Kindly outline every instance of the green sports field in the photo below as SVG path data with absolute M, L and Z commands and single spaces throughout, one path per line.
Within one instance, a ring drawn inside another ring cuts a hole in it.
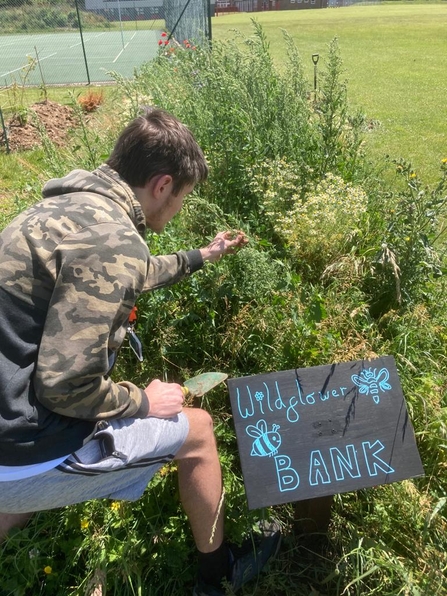
M 67 84 L 93 82 L 111 82 L 110 71 L 115 71 L 124 76 L 132 76 L 135 67 L 154 57 L 157 51 L 160 32 L 153 30 L 141 30 L 133 31 L 126 30 L 122 31 L 84 31 L 82 39 L 80 33 L 49 33 L 0 36 L 0 85 L 7 85 L 14 81 L 19 82 L 27 63 L 27 56 L 35 57 L 37 52 L 45 84 Z M 36 67 L 27 79 L 27 84 L 42 85 L 42 76 Z M 84 56 L 83 45 L 87 59 L 87 67 Z

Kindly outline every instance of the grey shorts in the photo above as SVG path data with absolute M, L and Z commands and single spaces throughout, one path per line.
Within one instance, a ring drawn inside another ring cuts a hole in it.
M 20 513 L 38 511 L 56 508 L 98 498 L 108 498 L 116 500 L 136 500 L 141 497 L 150 480 L 160 467 L 172 460 L 183 444 L 187 436 L 189 428 L 188 419 L 184 414 L 170 419 L 147 418 L 143 419 L 126 419 L 101 422 L 99 430 L 89 442 L 54 469 L 39 475 L 20 480 L 0 483 L 0 513 Z

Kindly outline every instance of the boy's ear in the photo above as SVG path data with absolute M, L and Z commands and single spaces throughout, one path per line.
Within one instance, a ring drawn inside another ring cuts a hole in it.
M 162 198 L 167 195 L 171 194 L 173 182 L 172 176 L 165 174 L 153 177 L 149 180 L 147 184 L 152 194 L 155 198 Z

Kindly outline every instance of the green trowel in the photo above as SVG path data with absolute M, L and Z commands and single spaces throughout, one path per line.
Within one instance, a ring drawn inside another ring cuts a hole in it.
M 207 373 L 203 373 L 184 382 L 182 388 L 185 398 L 190 397 L 200 397 L 227 379 L 228 375 L 224 373 L 216 372 L 209 372 Z

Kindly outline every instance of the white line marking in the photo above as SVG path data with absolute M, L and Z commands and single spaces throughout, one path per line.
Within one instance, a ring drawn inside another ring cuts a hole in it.
M 11 43 L 3 44 L 0 44 L 0 46 L 1 48 L 15 45 L 15 42 Z
M 13 73 L 21 70 L 27 67 L 28 65 L 29 64 L 25 64 L 25 65 L 5 73 L 0 74 L 0 78 L 1 77 L 7 76 Z M 57 52 L 54 53 L 49 55 L 42 58 L 39 58 L 40 61 L 44 60 L 57 54 Z
M 130 42 L 128 42 L 115 58 L 112 62 L 113 63 L 115 63 L 123 52 L 127 47 L 129 43 Z
M 69 48 L 70 49 L 78 46 L 81 45 L 82 41 L 80 41 L 75 44 L 68 46 Z M 88 38 L 87 40 L 83 40 L 85 41 L 89 41 Z
M 136 34 L 136 31 L 131 38 L 125 45 L 124 47 L 115 58 L 112 62 L 113 63 L 115 63 L 123 52 L 127 47 L 129 44 L 134 38 Z
M 93 39 L 95 39 L 105 34 L 105 32 L 102 32 L 97 35 L 87 39 L 84 39 L 84 42 L 88 42 Z M 69 49 L 76 47 L 82 44 L 82 40 L 76 43 L 76 44 L 69 46 Z

